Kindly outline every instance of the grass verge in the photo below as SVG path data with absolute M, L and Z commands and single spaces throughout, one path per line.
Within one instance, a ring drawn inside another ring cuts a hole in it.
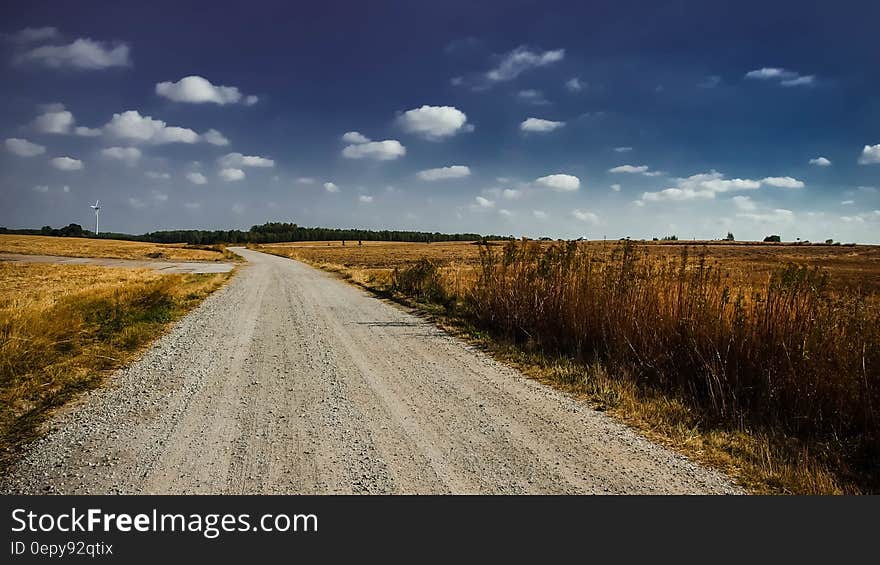
M 23 445 L 38 436 L 40 425 L 53 410 L 69 401 L 79 393 L 97 387 L 111 371 L 127 365 L 150 343 L 169 328 L 172 323 L 198 304 L 227 280 L 231 274 L 189 275 L 167 275 L 148 270 L 136 270 L 77 265 L 0 263 L 0 396 L 0 471 L 5 470 Z

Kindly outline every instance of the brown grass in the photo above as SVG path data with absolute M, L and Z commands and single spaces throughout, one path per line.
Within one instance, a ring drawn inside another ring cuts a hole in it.
M 880 316 L 878 247 L 831 247 L 827 246 L 633 244 L 591 242 L 576 244 L 521 243 L 484 249 L 462 244 L 422 244 L 339 247 L 321 245 L 274 247 L 268 250 L 332 269 L 368 288 L 413 299 L 444 322 L 463 331 L 528 374 L 579 395 L 643 430 L 645 434 L 736 475 L 743 484 L 758 492 L 836 493 L 877 491 L 880 391 Z M 450 248 L 452 261 L 442 259 Z
M 140 260 L 197 261 L 235 261 L 238 256 L 229 252 L 222 246 L 199 246 L 183 244 L 160 244 L 102 239 L 0 234 L 0 253 L 14 253 L 34 255 L 49 255 L 71 257 L 93 257 Z
M 137 270 L 78 265 L 0 263 L 0 418 L 0 469 L 6 466 L 22 444 L 34 437 L 40 424 L 51 410 L 67 402 L 79 392 L 97 386 L 110 371 L 128 363 L 151 341 L 166 330 L 169 325 L 223 283 L 230 275 L 167 275 L 148 270 Z

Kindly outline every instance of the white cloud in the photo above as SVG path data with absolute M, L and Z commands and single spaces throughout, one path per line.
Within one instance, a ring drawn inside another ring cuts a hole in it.
M 69 133 L 74 121 L 73 113 L 63 109 L 55 111 L 48 111 L 35 118 L 33 125 L 35 130 L 42 133 L 61 134 L 65 134 Z
M 617 166 L 610 169 L 609 168 L 609 172 L 614 173 L 641 173 L 643 174 L 649 172 L 649 167 L 645 165 L 641 165 L 637 166 L 627 164 L 625 165 Z
M 65 156 L 51 159 L 50 161 L 50 165 L 58 170 L 71 171 L 80 170 L 84 168 L 83 161 Z
M 583 90 L 587 87 L 587 84 L 579 79 L 578 77 L 574 77 L 565 82 L 565 88 L 571 92 L 579 92 Z
M 373 201 L 373 196 L 367 195 L 359 195 L 358 200 L 362 203 L 372 203 Z
M 227 154 L 217 159 L 218 164 L 222 167 L 227 168 L 253 167 L 268 168 L 274 167 L 275 163 L 274 160 L 259 156 L 247 156 L 237 152 Z
M 168 194 L 159 191 L 153 190 L 151 193 L 154 199 L 158 202 L 166 202 L 169 198 Z
M 520 130 L 526 132 L 550 132 L 555 130 L 564 126 L 566 122 L 558 121 L 554 121 L 531 117 L 530 117 L 520 123 Z
M 74 130 L 75 135 L 82 137 L 95 137 L 100 136 L 102 132 L 99 128 L 91 128 L 83 126 L 77 126 Z
M 791 210 L 783 209 L 775 209 L 771 212 L 765 213 L 745 213 L 737 214 L 737 216 L 755 221 L 756 222 L 769 224 L 790 223 L 794 220 L 794 214 Z
M 548 217 L 547 213 L 541 210 L 534 210 L 533 209 L 532 214 L 536 219 L 542 220 L 547 218 Z
M 259 102 L 259 98 L 255 95 L 247 95 L 243 100 L 243 104 L 247 106 L 252 106 Z
M 330 193 L 335 193 L 339 192 L 339 188 L 335 183 L 331 182 L 324 182 L 323 186 L 325 190 L 326 191 Z
M 206 176 L 199 172 L 191 172 L 186 174 L 186 178 L 192 183 L 198 185 L 203 185 L 207 183 L 207 179 Z
M 721 84 L 721 77 L 716 75 L 712 75 L 707 77 L 704 81 L 700 82 L 697 86 L 701 88 L 714 88 Z
M 845 201 L 841 201 L 840 204 L 843 205 L 847 206 L 852 205 L 855 203 L 854 200 L 843 200 Z
M 148 178 L 156 180 L 166 180 L 170 179 L 170 174 L 165 172 L 148 171 L 144 173 Z
M 139 209 L 143 209 L 148 205 L 141 198 L 131 197 L 127 199 L 129 204 L 132 208 Z
M 25 28 L 17 32 L 5 36 L 6 39 L 14 43 L 22 44 L 27 43 L 42 42 L 47 40 L 54 39 L 60 36 L 59 30 L 54 27 L 42 27 L 38 28 Z
M 393 160 L 406 155 L 406 149 L 398 140 L 385 140 L 349 145 L 342 150 L 342 155 L 347 158 L 354 159 L 373 159 L 382 161 L 387 160 Z
M 481 208 L 491 208 L 495 206 L 495 202 L 486 198 L 478 195 L 475 199 L 477 205 Z
M 234 203 L 231 207 L 231 211 L 236 214 L 240 214 L 244 213 L 245 209 L 245 208 L 242 204 L 238 203 Z
M 201 208 L 201 203 L 199 202 L 188 202 L 183 205 L 188 209 L 191 210 L 196 210 Z
M 805 186 L 804 182 L 791 177 L 765 177 L 760 183 L 775 187 L 795 189 L 802 188 Z
M 633 150 L 633 148 L 629 146 L 622 146 L 618 147 L 614 147 L 614 151 L 620 153 L 626 152 L 629 152 Z
M 22 157 L 31 157 L 43 154 L 47 150 L 44 146 L 31 142 L 25 139 L 17 138 L 7 138 L 5 141 L 5 146 L 7 150 L 15 155 Z
M 521 101 L 529 104 L 538 105 L 547 105 L 551 103 L 546 99 L 541 91 L 534 89 L 528 89 L 517 92 L 516 97 Z
M 417 173 L 418 178 L 425 181 L 447 180 L 461 178 L 469 176 L 471 172 L 468 166 L 458 165 L 453 165 L 445 167 L 423 170 Z
M 506 218 L 510 218 L 514 216 L 513 212 L 507 209 L 499 209 L 498 211 L 499 215 L 500 215 Z
M 295 181 L 301 184 L 314 184 L 316 181 L 316 179 L 311 177 L 298 177 Z
M 116 112 L 111 120 L 103 128 L 106 133 L 113 137 L 130 140 L 136 142 L 144 142 L 156 144 L 172 143 L 177 142 L 192 144 L 197 142 L 200 137 L 196 132 L 190 129 L 174 126 L 168 126 L 165 121 L 154 119 L 149 116 L 141 116 L 137 110 L 129 110 L 120 114 Z
M 737 195 L 739 196 L 735 196 L 731 199 L 734 204 L 736 208 L 742 211 L 751 211 L 756 210 L 757 206 L 754 201 L 753 202 L 749 196 Z
M 858 161 L 859 164 L 876 164 L 880 163 L 880 143 L 875 145 L 865 145 Z
M 535 180 L 535 183 L 558 192 L 564 192 L 575 191 L 580 188 L 580 179 L 576 176 L 565 174 L 553 174 L 551 175 L 541 177 Z
M 342 141 L 352 144 L 356 144 L 367 143 L 371 141 L 369 138 L 360 133 L 356 131 L 351 131 L 344 133 L 341 137 Z
M 511 80 L 528 70 L 548 65 L 564 58 L 565 50 L 561 49 L 549 51 L 533 51 L 523 45 L 504 55 L 497 67 L 488 71 L 485 76 L 490 82 L 498 82 Z
M 520 198 L 522 194 L 522 190 L 514 189 L 504 189 L 501 194 L 503 198 L 511 200 Z
M 470 129 L 465 113 L 452 106 L 432 106 L 424 105 L 419 108 L 412 109 L 402 113 L 397 119 L 404 131 L 418 135 L 433 141 L 440 140 Z
M 824 157 L 820 156 L 821 157 L 814 158 L 809 160 L 809 164 L 822 167 L 826 167 L 831 166 L 832 162 L 828 159 Z
M 609 187 L 615 192 L 620 192 L 621 190 L 621 185 L 619 184 L 613 184 Z
M 49 187 L 46 185 L 37 185 L 33 187 L 34 192 L 45 193 L 49 191 Z
M 787 87 L 812 85 L 815 81 L 815 75 L 801 75 L 796 72 L 782 68 L 774 67 L 766 67 L 750 71 L 745 74 L 745 78 L 749 79 L 766 80 L 778 80 L 780 85 Z
M 641 201 L 654 201 L 671 200 L 675 201 L 701 199 L 712 199 L 718 193 L 746 190 L 754 190 L 760 188 L 763 181 L 747 179 L 723 179 L 724 175 L 715 171 L 707 173 L 696 174 L 686 178 L 680 178 L 676 180 L 676 186 L 659 191 L 643 193 Z M 789 183 L 789 177 L 779 178 L 769 178 L 764 180 L 778 181 L 781 185 Z M 796 183 L 801 181 L 790 179 Z
M 578 209 L 573 209 L 572 214 L 577 220 L 593 224 L 599 223 L 599 217 L 594 213 L 589 211 Z
M 156 94 L 176 102 L 195 103 L 213 103 L 221 105 L 243 103 L 250 105 L 256 102 L 256 97 L 253 97 L 253 102 L 249 102 L 250 97 L 245 97 L 237 87 L 231 86 L 214 85 L 209 80 L 197 75 L 192 75 L 181 78 L 178 82 L 165 81 L 156 84 L 155 89 Z
M 102 156 L 122 161 L 131 166 L 138 162 L 142 155 L 141 151 L 139 149 L 132 147 L 110 147 L 104 149 L 100 152 Z
M 91 70 L 130 66 L 129 49 L 127 44 L 121 43 L 111 46 L 105 43 L 87 38 L 80 38 L 67 45 L 45 45 L 17 54 L 14 58 L 14 63 L 35 63 L 51 68 Z
M 201 138 L 208 143 L 212 145 L 219 146 L 226 146 L 230 143 L 228 139 L 222 133 L 215 129 L 210 129 L 203 134 L 202 134 Z
M 219 175 L 224 181 L 229 182 L 239 181 L 245 178 L 245 174 L 244 171 L 238 168 L 224 168 L 219 171 Z

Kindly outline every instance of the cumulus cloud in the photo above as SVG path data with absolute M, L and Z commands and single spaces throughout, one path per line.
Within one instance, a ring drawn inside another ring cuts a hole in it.
M 25 139 L 17 138 L 7 138 L 5 141 L 5 148 L 11 153 L 20 157 L 31 157 L 43 154 L 47 150 L 44 146 L 31 142 Z
M 436 141 L 444 139 L 463 131 L 468 131 L 473 128 L 467 123 L 467 114 L 452 106 L 432 106 L 425 105 L 404 112 L 396 119 L 404 131 L 421 136 L 429 140 Z
M 616 192 L 620 192 L 621 190 L 621 185 L 619 184 L 612 184 L 610 187 L 612 191 Z
M 339 188 L 335 183 L 331 182 L 324 182 L 323 186 L 325 190 L 326 191 L 330 193 L 335 193 L 339 192 Z
M 214 103 L 220 105 L 243 103 L 249 105 L 256 103 L 257 98 L 252 96 L 245 97 L 238 87 L 231 86 L 215 85 L 205 78 L 197 75 L 191 75 L 182 78 L 176 82 L 165 81 L 157 83 L 155 87 L 155 94 L 176 102 L 193 103 Z
M 178 142 L 191 144 L 199 141 L 200 137 L 196 132 L 188 128 L 167 125 L 164 121 L 155 119 L 150 116 L 141 116 L 137 110 L 130 110 L 114 114 L 111 120 L 103 128 L 104 132 L 113 137 L 138 142 L 161 144 Z
M 49 187 L 46 185 L 37 185 L 33 187 L 34 192 L 45 193 L 49 191 Z
M 635 165 L 624 164 L 626 165 L 617 166 L 610 169 L 609 168 L 609 172 L 614 173 L 645 173 L 649 171 L 649 167 L 645 165 L 633 166 Z
M 566 122 L 558 121 L 554 121 L 538 118 L 530 117 L 520 123 L 520 130 L 526 132 L 551 132 L 564 126 Z
M 859 164 L 876 164 L 880 163 L 880 143 L 875 145 L 865 145 L 858 161 Z
M 64 109 L 64 105 L 50 105 L 50 109 L 37 117 L 32 124 L 35 130 L 42 133 L 59 134 L 69 134 L 75 120 L 72 113 Z
M 239 181 L 245 178 L 245 174 L 243 170 L 238 168 L 223 168 L 218 173 L 221 179 L 227 182 Z
M 102 132 L 99 128 L 91 128 L 83 126 L 77 126 L 74 130 L 75 135 L 82 137 L 95 137 L 100 136 Z
M 348 145 L 343 149 L 342 154 L 345 158 L 354 159 L 371 159 L 383 161 L 396 159 L 406 154 L 406 149 L 398 140 L 386 140 L 382 141 L 374 141 L 363 143 Z
M 507 209 L 499 209 L 498 211 L 499 215 L 500 215 L 506 218 L 511 218 L 515 215 L 514 214 L 513 212 Z
M 312 177 L 298 177 L 296 180 L 297 183 L 304 184 L 314 184 L 316 181 L 316 179 Z
M 207 183 L 207 178 L 202 173 L 198 172 L 191 172 L 186 174 L 186 178 L 192 183 L 198 185 L 203 185 Z
M 129 46 L 123 42 L 112 45 L 87 38 L 80 38 L 67 45 L 44 45 L 16 54 L 13 60 L 18 64 L 35 63 L 49 68 L 64 69 L 91 70 L 99 70 L 114 67 L 125 67 L 131 65 Z
M 417 177 L 422 180 L 429 181 L 445 180 L 461 178 L 469 176 L 471 172 L 468 166 L 458 165 L 444 167 L 424 170 L 417 172 Z
M 781 188 L 804 188 L 804 182 L 790 177 L 767 177 L 761 180 L 743 179 L 725 179 L 723 174 L 713 170 L 712 172 L 696 174 L 689 177 L 676 179 L 676 186 L 653 192 L 644 192 L 641 199 L 642 203 L 649 201 L 659 201 L 668 200 L 675 201 L 703 199 L 714 199 L 716 194 L 721 193 L 758 189 L 762 186 L 769 186 Z
M 767 177 L 762 179 L 761 183 L 770 186 L 781 188 L 788 188 L 793 189 L 802 188 L 805 186 L 804 182 L 791 177 Z
M 580 179 L 576 176 L 565 174 L 553 174 L 535 179 L 535 184 L 548 188 L 558 192 L 566 192 L 575 191 L 580 188 Z
M 509 81 L 529 70 L 551 64 L 563 60 L 566 50 L 561 49 L 546 51 L 532 50 L 525 46 L 520 46 L 503 56 L 496 67 L 486 72 L 485 78 L 492 82 Z
M 369 138 L 360 133 L 356 131 L 351 131 L 344 133 L 341 137 L 342 141 L 352 144 L 359 144 L 371 142 L 370 138 Z
M 273 168 L 275 164 L 274 160 L 259 156 L 247 156 L 237 152 L 227 154 L 217 159 L 218 164 L 224 168 L 256 167 L 263 168 Z
M 821 157 L 814 158 L 809 160 L 809 164 L 815 166 L 826 167 L 830 166 L 832 163 L 830 160 L 824 157 L 820 156 Z
M 523 102 L 534 105 L 549 105 L 550 103 L 544 96 L 544 95 L 541 91 L 534 89 L 519 90 L 516 95 L 517 99 Z
M 620 153 L 626 152 L 629 152 L 633 150 L 633 148 L 629 146 L 622 146 L 618 147 L 614 147 L 614 151 Z
M 533 210 L 532 213 L 533 217 L 540 220 L 546 219 L 548 217 L 547 213 L 541 210 Z
M 63 157 L 57 157 L 50 160 L 50 165 L 58 170 L 67 171 L 74 171 L 84 169 L 83 161 L 66 156 Z
M 504 189 L 501 194 L 503 198 L 513 200 L 511 199 L 516 199 L 520 198 L 522 194 L 522 190 L 516 189 Z
M 738 210 L 745 211 L 751 211 L 756 210 L 757 206 L 753 200 L 749 196 L 737 195 L 739 196 L 734 196 L 731 200 Z
M 15 33 L 7 34 L 4 36 L 8 41 L 19 44 L 33 43 L 45 41 L 58 38 L 60 34 L 58 29 L 54 27 L 40 27 L 38 28 L 25 28 Z
M 782 68 L 774 67 L 766 67 L 750 71 L 745 74 L 745 78 L 749 79 L 778 81 L 779 85 L 787 87 L 812 85 L 815 81 L 815 75 L 801 75 L 796 72 Z
M 587 87 L 587 84 L 577 77 L 573 77 L 565 82 L 565 87 L 568 91 L 573 92 L 579 92 L 583 90 Z
M 573 217 L 580 221 L 589 223 L 594 225 L 599 223 L 599 218 L 595 213 L 585 210 L 575 209 L 571 212 Z
M 110 147 L 104 149 L 100 152 L 102 156 L 122 161 L 131 166 L 138 162 L 142 155 L 141 151 L 134 147 Z
M 775 209 L 770 212 L 765 212 L 761 213 L 755 212 L 737 214 L 738 217 L 748 219 L 756 222 L 768 224 L 791 223 L 794 219 L 794 214 L 791 210 L 783 209 Z
M 362 203 L 372 203 L 373 201 L 373 196 L 367 195 L 359 195 L 358 200 Z
M 230 143 L 228 139 L 222 133 L 215 129 L 210 129 L 200 136 L 204 141 L 212 145 L 219 146 L 226 146 Z
M 148 171 L 144 173 L 148 178 L 156 180 L 166 180 L 170 179 L 170 174 L 165 172 Z
M 475 199 L 476 205 L 481 208 L 491 208 L 495 206 L 495 202 L 486 198 L 478 195 Z

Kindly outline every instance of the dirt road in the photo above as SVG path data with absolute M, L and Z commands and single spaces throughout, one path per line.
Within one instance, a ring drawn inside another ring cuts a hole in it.
M 211 296 L 137 362 L 51 420 L 52 432 L 34 445 L 2 484 L 3 492 L 130 493 L 736 493 L 731 481 L 653 443 L 563 394 L 530 380 L 411 314 L 296 261 L 240 249 L 249 262 L 227 287 Z

